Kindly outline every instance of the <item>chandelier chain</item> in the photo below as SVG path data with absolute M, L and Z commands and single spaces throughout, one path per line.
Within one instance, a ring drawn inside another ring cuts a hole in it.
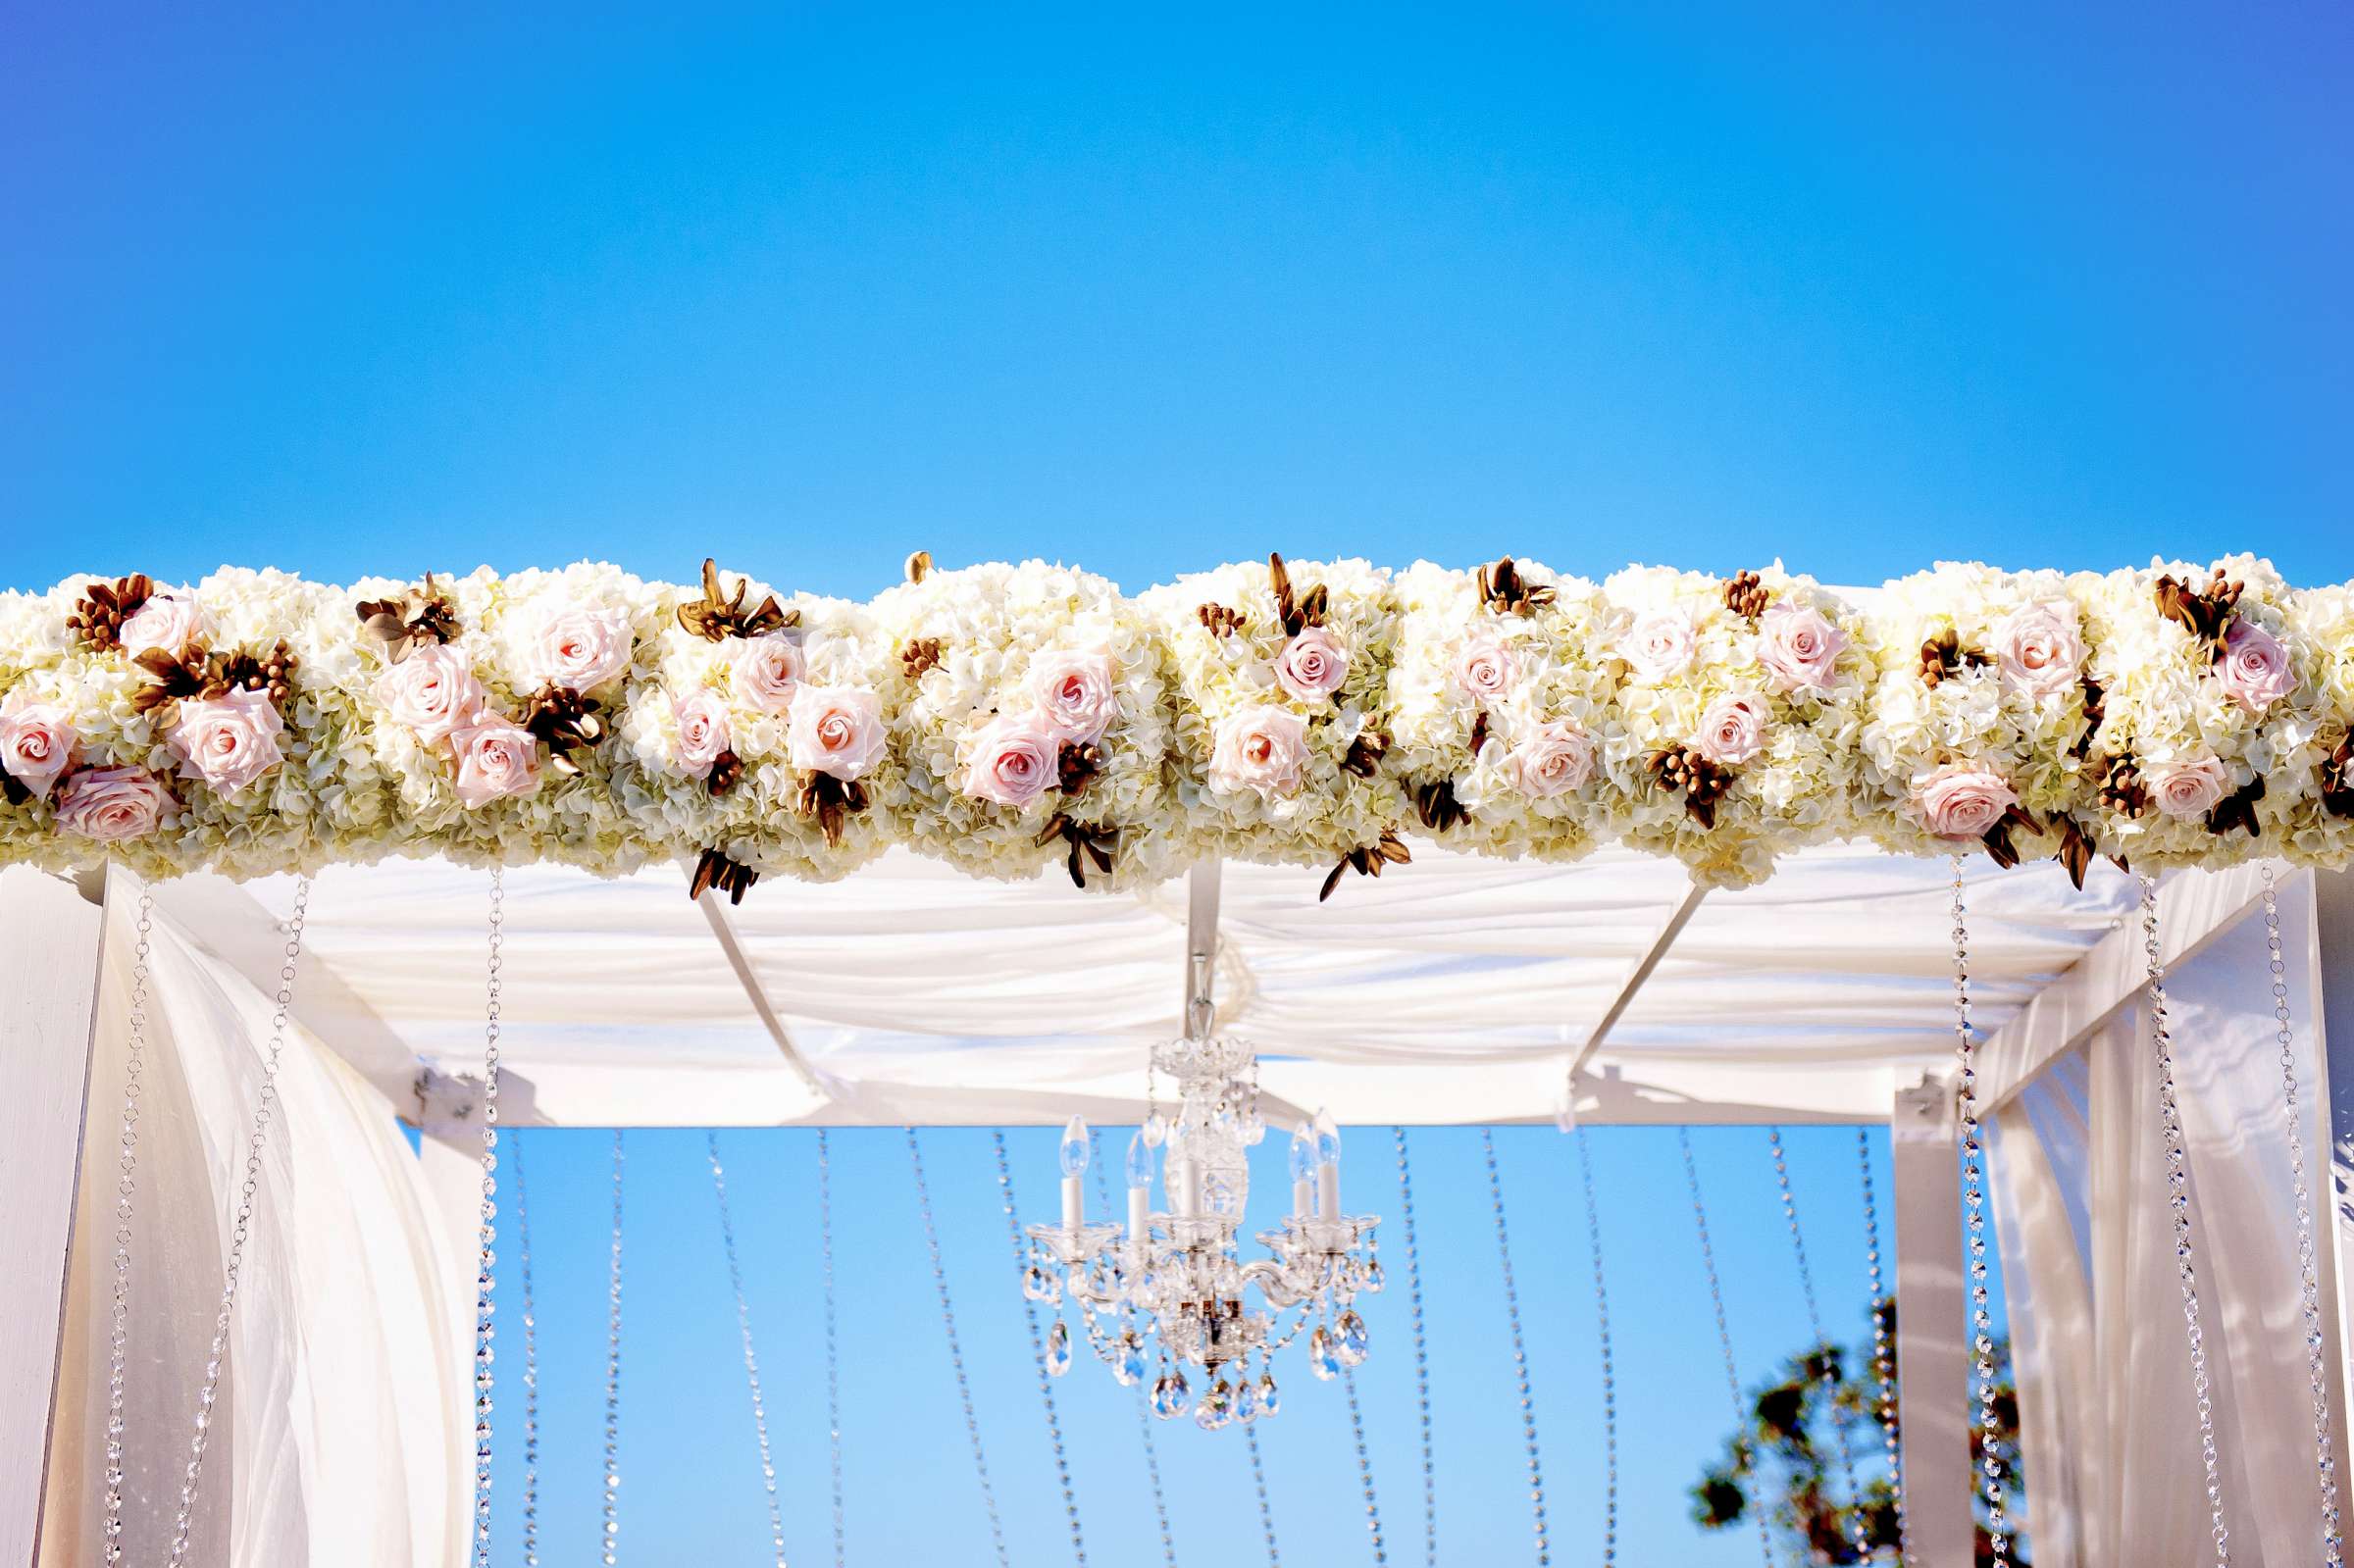
M 1838 1417 L 1836 1401 L 1840 1378 L 1839 1362 L 1826 1336 L 1788 1169 L 1787 1155 L 1778 1126 L 1768 1126 L 1767 1133 L 1779 1194 L 1797 1264 L 1804 1304 L 1815 1343 L 1823 1357 L 1819 1382 L 1824 1393 L 1830 1398 L 1836 1449 L 1851 1505 L 1847 1517 L 1849 1539 L 1860 1561 L 1868 1561 L 1872 1554 L 1870 1537 L 1864 1511 L 1863 1499 L 1846 1426 Z
M 1715 1265 L 1697 1167 L 1687 1127 L 1677 1127 L 1679 1148 L 1686 1176 L 1731 1405 L 1737 1427 L 1747 1420 L 1718 1272 Z M 1758 1531 L 1763 1559 L 1767 1568 L 1773 1568 L 1775 1560 L 1768 1524 L 1763 1510 L 1751 1509 Z
M 830 1156 L 827 1131 L 817 1130 L 817 1150 L 824 1333 L 827 1376 L 828 1425 L 832 1523 L 836 1568 L 846 1568 L 845 1526 L 836 1289 L 831 1218 Z
M 1594 1284 L 1602 1394 L 1606 1481 L 1602 1562 L 1606 1568 L 1614 1566 L 1617 1529 L 1618 1464 L 1614 1365 L 1598 1206 L 1586 1128 L 1576 1129 L 1575 1145 L 1583 1191 Z
M 1051 1378 L 1047 1365 L 1047 1352 L 1036 1302 L 1025 1293 L 1023 1302 L 1046 1421 L 1071 1537 L 1072 1548 L 1077 1568 L 1085 1568 L 1087 1560 L 1083 1532 Z M 1027 1251 L 1020 1227 L 1003 1129 L 992 1131 L 1001 1204 L 1018 1279 L 1027 1269 Z
M 284 939 L 270 1038 L 265 1048 L 256 1105 L 246 1143 L 246 1154 L 224 1270 L 224 1283 L 197 1405 L 168 1561 L 176 1568 L 185 1560 L 190 1543 L 194 1510 L 239 1284 L 241 1267 L 254 1219 L 268 1132 L 276 1118 L 278 1074 L 286 1041 L 312 882 L 307 876 L 297 882 L 292 914 L 282 928 Z
M 752 1413 L 776 1568 L 787 1568 L 787 1555 L 777 1479 L 760 1373 L 716 1131 L 707 1129 L 707 1154 L 713 1180 L 727 1271 L 734 1296 Z
M 996 1557 L 1002 1568 L 1011 1566 L 995 1492 L 989 1476 L 985 1450 L 961 1350 L 916 1129 L 910 1125 L 904 1129 L 909 1151 L 929 1257 L 941 1305 L 945 1333 L 992 1538 Z
M 623 1134 L 617 1128 L 613 1135 L 611 1148 L 611 1217 L 608 1262 L 608 1329 L 602 1444 L 603 1469 L 601 1496 L 601 1563 L 612 1568 L 618 1557 L 617 1492 L 619 1484 L 618 1459 L 623 1288 L 623 1216 L 625 1153 Z
M 524 1357 L 522 1380 L 525 1392 L 524 1428 L 523 1527 L 523 1557 L 525 1568 L 538 1568 L 537 1492 L 539 1450 L 536 1308 L 524 1139 L 518 1131 L 511 1139 Z
M 2185 1137 L 2174 1070 L 2155 876 L 2141 877 L 2141 905 L 2152 1044 L 2159 1081 L 2159 1096 L 2170 1206 L 2173 1210 L 2176 1267 L 2190 1362 L 2215 1556 L 2219 1568 L 2228 1565 L 2228 1533 L 2192 1239 L 2191 1206 Z
M 1401 1197 L 1401 1215 L 1410 1309 L 1425 1522 L 1426 1568 L 1435 1568 L 1438 1561 L 1434 1450 L 1424 1300 L 1418 1251 L 1407 1132 L 1403 1125 L 1392 1128 L 1397 1148 Z
M 1141 1379 L 1133 1390 L 1139 1430 L 1165 1568 L 1177 1568 L 1177 1561 L 1158 1459 L 1147 1386 Z M 1099 1203 L 1108 1212 L 1112 1206 L 1106 1165 L 1100 1156 L 1100 1141 L 1095 1131 L 1090 1129 L 1091 1165 L 1095 1173 Z
M 1550 1546 L 1537 1422 L 1509 1239 L 1506 1209 L 1492 1128 L 1482 1128 L 1482 1143 L 1490 1189 L 1511 1344 L 1533 1510 L 1535 1559 L 1541 1568 L 1550 1563 Z
M 1965 861 L 1957 855 L 1952 859 L 1951 907 L 1960 1124 L 1963 1138 L 1966 1219 L 1975 1393 L 1980 1448 L 1980 1488 L 1988 1512 L 1987 1526 L 1992 1562 L 1999 1568 L 2007 1561 L 2010 1546 L 2003 1479 L 2005 1462 L 2001 1446 L 1987 1260 L 1984 1153 L 1976 1091 L 1976 1037 L 1971 1019 Z
M 1885 1290 L 1881 1244 L 1868 1128 L 1858 1127 L 1858 1141 L 1864 1220 L 1867 1238 L 1868 1290 L 1872 1318 L 1872 1365 L 1875 1383 L 1875 1414 L 1881 1431 L 1887 1476 L 1897 1533 L 1899 1562 L 1909 1565 L 1913 1562 L 1906 1520 L 1893 1343 L 1889 1331 L 1889 1317 L 1882 1309 Z
M 1343 1367 L 1342 1373 L 1365 1510 L 1366 1523 L 1373 1559 L 1377 1565 L 1387 1565 L 1386 1547 L 1359 1400 L 1353 1368 Z
M 136 1157 L 145 1044 L 146 1008 L 154 910 L 153 891 L 142 883 L 136 914 L 136 941 L 127 1030 L 125 1079 L 120 1130 L 109 1354 L 108 1408 L 105 1444 L 104 1561 L 112 1568 L 123 1560 L 126 1411 L 132 1226 L 136 1181 Z
M 2274 867 L 2268 860 L 2261 865 L 2270 975 L 2284 1093 L 2285 1141 L 2291 1173 L 2300 1281 L 2300 1303 L 2304 1323 L 2326 1559 L 2327 1568 L 2343 1568 L 2343 1543 L 2328 1391 L 2328 1374 L 2319 1282 L 2317 1239 L 2307 1171 L 2295 1055 L 2295 1041 Z

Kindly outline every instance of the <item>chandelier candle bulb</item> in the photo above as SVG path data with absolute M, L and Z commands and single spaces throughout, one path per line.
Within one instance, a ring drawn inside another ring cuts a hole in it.
M 1062 1174 L 1061 1187 L 1062 1223 L 1067 1231 L 1078 1232 L 1085 1225 L 1083 1177 L 1091 1156 L 1091 1139 L 1083 1117 L 1073 1116 L 1067 1125 L 1058 1151 Z

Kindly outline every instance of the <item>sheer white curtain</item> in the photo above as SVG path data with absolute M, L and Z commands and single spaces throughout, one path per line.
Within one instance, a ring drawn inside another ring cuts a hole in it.
M 2214 1557 L 2146 1008 L 2136 1003 L 2045 1072 L 1999 1113 L 1990 1152 L 1997 1229 L 2018 1366 L 2030 1530 L 2037 1568 L 2200 1568 Z M 2299 1568 L 2319 1560 L 2320 1508 L 2278 1048 L 2264 924 L 2257 910 L 2169 975 L 2168 988 L 2193 1205 L 2193 1240 L 2233 1563 Z M 2317 1021 L 2311 876 L 2283 879 L 2280 902 L 2309 1183 L 2326 1217 L 2328 1147 L 2315 1074 Z
M 442 1269 L 412 1155 L 385 1103 L 331 1052 L 297 1029 L 285 1046 L 187 1560 L 235 1568 L 446 1568 L 465 1552 L 469 1347 L 456 1345 L 438 1306 Z M 169 1551 L 275 1004 L 186 932 L 158 917 L 154 933 L 130 1255 L 131 1308 L 127 1359 L 126 1550 L 129 1561 L 161 1562 Z M 100 1560 L 119 1134 L 137 886 L 119 875 L 111 884 L 85 1161 L 69 1302 L 41 1568 L 82 1568 Z

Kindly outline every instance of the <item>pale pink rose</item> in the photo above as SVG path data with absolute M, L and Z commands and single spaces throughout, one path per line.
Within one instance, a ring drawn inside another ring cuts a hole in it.
M 119 632 L 120 645 L 128 656 L 159 649 L 176 655 L 197 639 L 201 627 L 201 612 L 194 599 L 158 593 L 147 598 L 138 610 L 124 622 Z
M 1509 693 L 1519 674 L 1517 661 L 1510 649 L 1493 637 L 1482 636 L 1471 639 L 1457 657 L 1453 672 L 1454 684 L 1461 693 L 1481 702 L 1499 699 Z
M 283 759 L 280 739 L 285 727 L 266 691 L 236 689 L 217 698 L 180 700 L 167 742 L 181 761 L 181 777 L 198 780 L 225 797 L 233 797 Z
M 2005 685 L 2036 699 L 2075 691 L 2087 656 L 2075 608 L 2066 601 L 2046 601 L 2022 606 L 2010 614 L 1995 632 L 1995 655 Z
M 1932 835 L 1955 840 L 1976 839 L 1997 825 L 2017 802 L 2016 793 L 2002 777 L 1986 769 L 1958 764 L 1946 766 L 1914 784 L 1914 806 Z
M 1655 682 L 1677 675 L 1689 665 L 1697 649 L 1697 634 L 1691 616 L 1679 610 L 1658 610 L 1641 616 L 1618 645 L 1618 654 L 1631 666 L 1638 679 Z
M 1549 798 L 1576 790 L 1592 777 L 1596 751 L 1590 734 L 1569 721 L 1556 720 L 1547 722 L 1509 752 L 1507 762 L 1522 793 L 1535 798 Z
M 476 810 L 499 798 L 533 793 L 538 785 L 539 770 L 537 739 L 530 731 L 497 715 L 488 715 L 454 733 L 450 738 L 457 765 L 454 789 L 462 805 Z
M 805 657 L 797 640 L 782 632 L 732 640 L 732 683 L 737 697 L 748 707 L 773 715 L 788 712 L 794 690 L 806 676 Z
M 0 766 L 37 798 L 45 798 L 58 778 L 72 765 L 79 739 L 63 706 L 26 700 L 20 690 L 0 712 Z
M 2230 779 L 2222 761 L 2209 756 L 2191 760 L 2178 761 L 2150 767 L 2145 776 L 2154 804 L 2167 815 L 2181 820 L 2200 820 L 2224 798 Z
M 674 700 L 672 705 L 677 733 L 673 759 L 680 772 L 691 778 L 705 778 L 722 753 L 733 744 L 727 707 L 714 692 L 704 688 L 697 688 Z
M 179 803 L 161 781 L 143 768 L 126 766 L 79 770 L 67 776 L 56 796 L 56 823 L 59 830 L 101 842 L 118 842 L 148 835 Z
M 966 795 L 1018 809 L 1030 805 L 1057 781 L 1060 740 L 1043 721 L 1029 716 L 998 716 L 977 734 L 963 786 Z
M 800 683 L 791 702 L 788 731 L 789 756 L 793 766 L 806 772 L 823 772 L 847 783 L 867 775 L 885 751 L 887 738 L 878 697 L 870 690 Z
M 1293 697 L 1311 702 L 1326 699 L 1344 683 L 1351 662 L 1347 651 L 1323 627 L 1306 627 L 1293 636 L 1274 661 L 1274 673 L 1277 683 Z
M 1705 711 L 1695 745 L 1700 754 L 1711 762 L 1729 767 L 1748 763 L 1762 752 L 1771 710 L 1766 699 L 1755 693 L 1735 693 L 1719 698 Z
M 1098 743 L 1119 715 L 1111 659 L 1101 651 L 1049 650 L 1038 655 L 1031 665 L 1029 687 L 1041 723 L 1056 739 L 1081 744 Z
M 2235 618 L 2227 632 L 2218 673 L 2226 693 L 2249 712 L 2259 713 L 2293 690 L 2297 679 L 2287 650 L 2278 638 L 2243 618 Z
M 584 693 L 608 683 L 628 669 L 632 651 L 632 633 L 628 617 L 615 610 L 574 606 L 547 614 L 534 632 L 527 646 L 527 664 L 534 679 Z
M 1230 715 L 1215 728 L 1212 755 L 1204 776 L 1213 787 L 1234 793 L 1248 788 L 1267 800 L 1296 794 L 1301 787 L 1307 748 L 1305 720 L 1296 714 L 1275 705 L 1257 705 Z
M 1774 689 L 1787 693 L 1819 693 L 1827 691 L 1834 682 L 1836 661 L 1851 641 L 1845 632 L 1812 607 L 1782 601 L 1767 607 L 1761 619 L 1754 651 Z
M 375 684 L 374 695 L 391 720 L 406 727 L 428 745 L 447 741 L 455 731 L 472 724 L 483 713 L 486 695 L 465 658 L 448 645 L 433 644 L 414 648 L 404 661 L 388 666 Z

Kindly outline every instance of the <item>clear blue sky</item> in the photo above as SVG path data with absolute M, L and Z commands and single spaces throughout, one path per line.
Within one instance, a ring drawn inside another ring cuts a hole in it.
M 944 561 L 1035 554 L 1080 561 L 1133 585 L 1264 550 L 1470 563 L 1509 549 L 1598 575 L 1635 558 L 1727 571 L 1774 554 L 1828 581 L 1872 582 L 1947 556 L 2081 567 L 2258 547 L 2301 583 L 2351 578 L 2354 180 L 2344 101 L 2354 25 L 2343 6 L 2266 9 L 1983 7 L 1929 21 L 1854 7 L 1563 17 L 1557 9 L 1196 11 L 1163 21 L 1047 6 L 1009 13 L 783 7 L 683 21 L 574 8 L 204 16 L 153 7 L 18 16 L 0 92 L 0 584 L 137 569 L 179 580 L 229 560 L 332 578 L 600 559 L 682 579 L 709 552 L 793 586 L 864 595 L 919 544 Z M 624 1467 L 627 1561 L 764 1562 L 753 1454 L 698 1138 L 636 1139 Z M 976 1562 L 987 1548 L 896 1137 L 840 1136 L 851 1546 L 858 1562 Z M 1690 1541 L 1681 1491 L 1721 1431 L 1722 1396 L 1671 1138 L 1599 1133 L 1622 1364 L 1626 1562 L 1749 1563 L 1753 1543 Z M 1510 1561 L 1527 1550 L 1508 1360 L 1475 1135 L 1417 1138 L 1449 1561 Z M 1503 1137 L 1560 1561 L 1596 1556 L 1593 1329 L 1566 1141 L 1537 1129 Z M 984 1135 L 932 1138 L 950 1269 L 999 1491 L 1025 1565 L 1066 1554 Z M 809 1138 L 729 1138 L 797 1562 L 826 1555 Z M 581 1560 L 590 1541 L 602 1299 L 602 1145 L 589 1134 L 536 1142 L 547 1361 L 548 1560 Z M 1760 1372 L 1804 1333 L 1760 1133 L 1702 1137 L 1744 1370 Z M 1338 1392 L 1298 1375 L 1268 1442 L 1288 1561 L 1364 1561 Z M 1151 1561 L 1132 1415 L 1100 1376 L 1062 1386 L 1094 1563 Z M 1419 1502 L 1402 1292 L 1379 1301 L 1365 1391 L 1393 1561 L 1418 1560 Z M 1259 1548 L 1238 1442 L 1162 1429 L 1187 1562 L 1249 1561 Z M 1863 1309 L 1851 1136 L 1803 1134 L 1794 1157 L 1830 1315 L 1852 1333 Z M 1357 1138 L 1352 1199 L 1391 1213 L 1393 1170 Z M 1015 1175 L 1029 1206 L 1048 1194 L 1049 1137 L 1021 1135 Z

